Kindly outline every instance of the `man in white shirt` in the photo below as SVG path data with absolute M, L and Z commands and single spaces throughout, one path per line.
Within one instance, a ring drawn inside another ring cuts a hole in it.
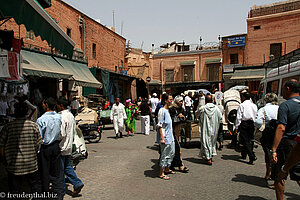
M 62 120 L 61 129 L 61 140 L 59 144 L 61 151 L 61 157 L 63 170 L 66 177 L 74 187 L 74 191 L 72 192 L 72 196 L 75 196 L 79 194 L 84 185 L 80 179 L 77 176 L 73 168 L 70 164 L 71 158 L 72 148 L 74 137 L 76 133 L 76 124 L 75 119 L 72 113 L 67 109 L 68 103 L 67 101 L 63 99 L 59 99 L 57 103 L 57 110 L 61 116 L 61 122 Z
M 249 92 L 241 93 L 242 97 L 243 103 L 240 104 L 237 111 L 237 116 L 235 126 L 236 124 L 236 132 L 240 132 L 239 137 L 240 135 L 240 140 L 243 147 L 241 154 L 242 155 L 242 159 L 246 159 L 247 154 L 249 156 L 249 160 L 248 164 L 253 164 L 253 162 L 257 159 L 253 151 L 254 128 L 254 122 L 256 118 L 257 112 L 257 106 L 250 100 L 250 96 L 251 97 Z
M 153 130 L 156 130 L 156 126 L 155 111 L 157 106 L 159 102 L 159 98 L 158 100 L 157 95 L 156 93 L 153 93 L 152 97 L 153 96 L 150 100 L 151 110 L 152 114 L 151 118 L 153 127 Z
M 191 111 L 192 101 L 191 96 L 192 98 L 192 92 L 188 92 L 188 94 L 185 98 L 184 101 L 187 114 L 187 120 L 192 120 Z
M 120 138 L 122 138 L 122 132 L 124 128 L 124 120 L 128 118 L 127 117 L 124 106 L 121 102 L 120 104 L 120 98 L 116 98 L 116 102 L 112 107 L 110 117 L 112 124 L 113 122 L 114 129 L 116 136 L 116 140 L 118 137 L 118 133 L 120 133 Z

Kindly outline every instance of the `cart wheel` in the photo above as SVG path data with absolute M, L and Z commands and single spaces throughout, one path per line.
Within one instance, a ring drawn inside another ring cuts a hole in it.
M 180 135 L 181 141 L 181 146 L 185 147 L 187 142 L 186 134 L 185 133 L 185 129 L 181 129 Z

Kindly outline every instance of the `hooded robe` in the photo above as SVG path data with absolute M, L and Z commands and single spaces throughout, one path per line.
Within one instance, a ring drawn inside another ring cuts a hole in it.
M 220 111 L 217 106 L 212 103 L 207 103 L 207 104 L 199 108 L 199 111 L 198 109 L 200 119 L 199 122 L 200 142 L 201 142 L 200 157 L 204 158 L 205 159 L 211 159 L 213 155 L 217 155 L 216 148 L 219 127 L 222 119 L 222 115 Z

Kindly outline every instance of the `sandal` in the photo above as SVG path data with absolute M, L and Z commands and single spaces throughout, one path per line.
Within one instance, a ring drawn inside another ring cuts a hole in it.
M 171 170 L 163 172 L 166 174 L 173 174 L 177 173 Z
M 177 171 L 184 173 L 188 173 L 189 169 L 190 168 L 185 167 L 182 169 L 178 168 L 180 169 Z
M 158 176 L 162 179 L 165 180 L 169 180 L 171 178 L 166 175 L 161 175 L 163 176 Z

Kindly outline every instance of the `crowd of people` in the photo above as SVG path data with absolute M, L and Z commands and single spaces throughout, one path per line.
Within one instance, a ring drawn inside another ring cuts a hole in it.
M 26 178 L 30 184 L 32 192 L 50 191 L 50 182 L 53 191 L 61 200 L 65 193 L 65 177 L 70 181 L 74 188 L 73 195 L 77 195 L 84 185 L 76 175 L 70 164 L 72 145 L 76 124 L 74 116 L 78 113 L 79 105 L 74 98 L 70 108 L 66 100 L 49 98 L 42 101 L 43 114 L 36 120 L 31 120 L 37 109 L 25 98 L 20 98 L 14 103 L 13 116 L 17 119 L 4 126 L 0 134 L 0 151 L 1 157 L 5 164 L 8 174 L 8 180 L 10 191 L 16 193 L 20 192 L 21 178 Z M 155 92 L 148 98 L 140 98 L 136 101 L 126 100 L 123 105 L 117 97 L 111 108 L 110 118 L 113 125 L 116 139 L 123 137 L 124 127 L 128 137 L 136 134 L 136 119 L 140 118 L 141 124 L 141 133 L 147 136 L 150 132 L 150 124 L 157 135 L 156 143 L 159 147 L 159 164 L 160 168 L 159 177 L 164 180 L 170 180 L 169 174 L 175 174 L 176 172 L 189 173 L 189 168 L 184 165 L 179 141 L 181 132 L 187 122 L 193 121 L 199 125 L 199 132 L 201 145 L 199 155 L 208 165 L 212 165 L 213 157 L 217 155 L 217 149 L 222 150 L 223 144 L 223 121 L 225 109 L 221 101 L 217 101 L 214 94 L 209 93 L 205 95 L 201 92 L 193 96 L 190 91 L 186 96 L 182 94 L 174 97 L 170 94 L 163 93 L 159 99 Z M 278 96 L 274 93 L 269 93 L 264 96 L 265 106 L 259 110 L 247 90 L 240 93 L 242 102 L 238 106 L 234 125 L 235 129 L 233 134 L 238 135 L 238 142 L 241 147 L 241 159 L 249 158 L 248 164 L 253 165 L 257 159 L 254 150 L 254 136 L 256 131 L 260 131 L 262 135 L 260 140 L 265 156 L 266 171 L 265 180 L 274 180 L 274 184 L 269 187 L 275 188 L 277 199 L 283 199 L 284 181 L 288 175 L 300 185 L 300 159 L 299 155 L 300 129 L 300 110 L 299 81 L 292 79 L 284 83 L 282 91 L 282 97 L 288 100 L 278 106 Z
M 274 184 L 270 185 L 270 188 L 275 188 L 277 200 L 283 199 L 284 185 L 284 181 L 289 173 L 291 180 L 296 181 L 300 185 L 300 155 L 299 157 L 300 141 L 300 99 L 299 92 L 300 86 L 299 81 L 292 79 L 284 83 L 282 91 L 283 98 L 288 100 L 278 106 L 278 96 L 274 93 L 267 93 L 264 98 L 266 105 L 258 110 L 257 106 L 254 104 L 250 93 L 244 90 L 241 94 L 242 101 L 237 110 L 237 114 L 235 124 L 235 134 L 238 135 L 238 141 L 241 146 L 241 159 L 249 158 L 248 164 L 252 165 L 257 159 L 254 152 L 254 135 L 256 130 L 262 132 L 260 140 L 265 156 L 266 169 L 265 180 L 274 180 Z M 176 124 L 181 120 L 177 118 L 191 119 L 191 111 L 192 99 L 189 93 L 184 99 L 180 96 L 176 96 L 173 104 L 177 112 L 172 111 L 172 95 L 164 94 L 160 103 L 164 106 L 159 111 L 157 124 L 159 137 L 160 151 L 160 170 L 159 177 L 165 180 L 171 179 L 167 174 L 173 174 L 174 165 L 183 167 L 178 138 L 178 129 Z M 224 108 L 214 104 L 214 100 L 212 95 L 205 95 L 205 104 L 201 104 L 199 99 L 197 109 L 194 109 L 194 119 L 199 119 L 199 130 L 201 146 L 200 152 L 200 156 L 207 161 L 207 164 L 212 165 L 212 158 L 216 155 L 218 135 L 220 130 Z M 185 110 L 182 103 L 185 102 Z M 182 163 L 178 165 L 172 163 Z M 178 107 L 181 111 L 177 111 Z M 185 167 L 183 169 L 189 170 Z
M 13 194 L 20 194 L 21 190 L 22 180 L 25 179 L 28 181 L 32 194 L 36 194 L 35 199 L 44 198 L 48 198 L 40 195 L 45 194 L 53 194 L 51 198 L 62 199 L 66 193 L 65 180 L 67 180 L 73 185 L 73 189 L 72 195 L 75 196 L 79 194 L 84 185 L 77 176 L 72 166 L 70 165 L 73 141 L 76 133 L 76 124 L 74 116 L 70 110 L 68 101 L 64 99 L 60 99 L 56 100 L 50 97 L 42 101 L 43 114 L 34 122 L 31 117 L 36 110 L 31 107 L 27 101 L 21 98 L 14 104 L 14 120 L 4 125 L 0 133 L 0 156 L 6 168 L 8 175 L 8 181 L 9 191 Z

